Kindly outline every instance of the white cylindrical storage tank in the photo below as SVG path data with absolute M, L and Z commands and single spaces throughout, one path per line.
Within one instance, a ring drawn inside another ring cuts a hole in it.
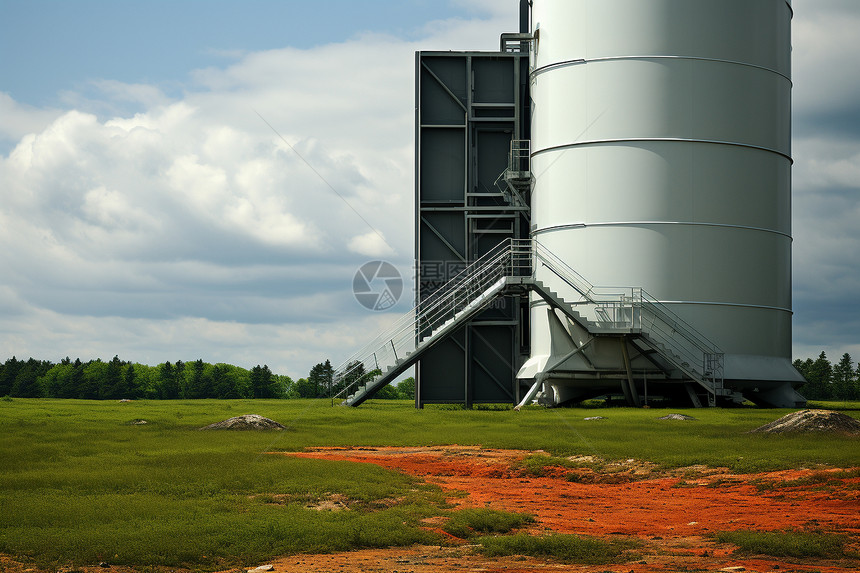
M 532 236 L 595 285 L 643 287 L 725 351 L 725 382 L 758 393 L 801 380 L 791 365 L 790 93 L 790 4 L 785 0 L 533 0 L 532 29 L 536 35 L 531 76 L 532 120 Z M 532 356 L 549 355 L 549 336 L 544 303 L 532 301 Z M 538 268 L 536 277 L 563 293 L 566 286 L 555 276 Z

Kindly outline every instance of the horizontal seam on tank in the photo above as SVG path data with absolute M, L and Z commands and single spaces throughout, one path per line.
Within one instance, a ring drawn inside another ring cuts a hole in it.
M 738 303 L 706 301 L 686 301 L 664 300 L 658 300 L 657 304 L 676 304 L 697 305 L 726 306 L 748 308 L 754 308 L 787 312 L 793 315 L 793 310 L 789 308 L 776 306 Z M 529 308 L 545 305 L 550 305 L 546 301 L 542 299 L 530 301 Z M 574 307 L 582 305 L 593 305 L 598 306 L 602 303 L 598 301 L 590 303 L 577 301 L 569 304 Z M 597 288 L 605 288 L 609 289 L 614 287 L 594 287 Z
M 789 239 L 793 239 L 790 234 L 777 230 L 759 227 L 722 223 L 700 222 L 670 221 L 612 221 L 608 222 L 582 223 L 573 223 L 557 225 L 553 225 L 533 230 L 530 235 L 533 237 L 546 232 L 576 228 L 581 228 L 601 226 L 622 226 L 645 225 L 681 225 L 704 226 L 734 228 L 781 235 Z
M 791 78 L 785 74 L 775 69 L 760 65 L 746 62 L 716 58 L 710 58 L 698 56 L 666 55 L 643 55 L 633 56 L 630 55 L 626 56 L 609 56 L 596 58 L 582 59 L 582 58 L 567 60 L 546 65 L 531 71 L 529 75 L 530 80 L 543 73 L 554 69 L 573 66 L 582 64 L 612 61 L 635 60 L 653 60 L 660 59 L 693 60 L 711 62 L 723 63 L 759 69 L 783 77 L 793 86 L 793 82 Z
M 791 313 L 794 314 L 791 308 L 775 306 L 755 304 L 737 303 L 710 301 L 691 301 L 659 300 L 659 304 L 675 304 L 698 305 L 723 306 L 764 309 L 767 310 L 773 310 Z
M 533 152 L 532 157 L 548 152 L 564 150 L 579 146 L 634 142 L 666 142 L 699 143 L 732 146 L 755 149 L 772 153 L 777 154 L 789 160 L 792 165 L 794 163 L 792 157 L 781 151 L 772 148 L 739 142 L 734 142 L 719 140 L 715 140 L 684 138 L 670 138 L 645 137 L 641 138 L 618 138 L 587 140 L 548 147 Z

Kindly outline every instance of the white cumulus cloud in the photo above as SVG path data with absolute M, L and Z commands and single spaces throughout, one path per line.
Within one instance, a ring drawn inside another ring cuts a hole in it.
M 385 240 L 384 236 L 374 230 L 370 232 L 355 236 L 350 239 L 348 246 L 349 250 L 356 253 L 370 257 L 379 257 L 391 255 L 394 251 Z
M 194 70 L 180 97 L 168 97 L 157 85 L 127 84 L 106 77 L 85 83 L 85 92 L 61 94 L 66 110 L 35 109 L 0 93 L 0 135 L 12 143 L 7 154 L 0 154 L 0 210 L 0 345 L 10 354 L 56 360 L 66 355 L 84 359 L 114 356 L 151 363 L 200 358 L 249 366 L 267 362 L 274 370 L 302 377 L 315 362 L 343 359 L 409 304 L 404 302 L 391 313 L 371 313 L 356 302 L 351 291 L 353 273 L 370 257 L 386 257 L 407 276 L 412 263 L 414 51 L 418 49 L 494 49 L 510 15 L 484 5 L 477 18 L 428 25 L 423 40 L 413 42 L 378 34 L 364 34 L 347 41 L 305 49 L 287 48 L 241 53 L 228 67 Z

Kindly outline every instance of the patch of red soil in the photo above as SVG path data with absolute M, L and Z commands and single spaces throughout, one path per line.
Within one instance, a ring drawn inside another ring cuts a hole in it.
M 716 543 L 713 532 L 746 529 L 765 531 L 798 528 L 840 533 L 850 537 L 849 551 L 860 554 L 860 478 L 839 470 L 796 470 L 751 474 L 732 474 L 728 469 L 699 466 L 659 472 L 653 465 L 633 460 L 603 465 L 602 469 L 547 467 L 541 476 L 531 475 L 520 462 L 533 452 L 484 449 L 477 447 L 446 446 L 406 448 L 328 448 L 288 454 L 301 457 L 371 463 L 418 477 L 450 493 L 449 502 L 460 507 L 483 507 L 534 514 L 536 521 L 531 533 L 559 532 L 607 538 L 639 539 L 642 544 L 634 561 L 609 565 L 562 564 L 550 560 L 527 557 L 486 558 L 465 542 L 452 539 L 444 546 L 420 546 L 373 549 L 323 555 L 292 555 L 269 562 L 274 573 L 370 572 L 425 573 L 476 571 L 492 573 L 540 573 L 566 571 L 589 573 L 647 573 L 689 571 L 709 571 L 858 573 L 860 560 L 852 557 L 828 559 L 799 559 L 736 555 L 732 545 Z M 15 573 L 46 573 L 0 556 L 0 571 Z M 143 569 L 120 567 L 80 567 L 75 570 L 90 573 L 140 573 Z M 440 523 L 430 522 L 427 527 L 441 533 Z M 580 458 L 581 462 L 602 464 L 597 460 Z M 241 573 L 260 564 L 249 564 Z
M 519 462 L 532 452 L 484 449 L 477 447 L 445 446 L 410 448 L 326 448 L 291 454 L 302 457 L 372 463 L 419 477 L 452 493 L 449 501 L 459 507 L 483 507 L 534 514 L 537 521 L 534 530 L 612 538 L 619 535 L 644 540 L 644 563 L 592 567 L 565 565 L 565 571 L 629 571 L 640 572 L 690 570 L 716 571 L 726 567 L 743 567 L 748 571 L 803 571 L 840 572 L 857 571 L 860 565 L 857 560 L 840 561 L 749 558 L 732 555 L 733 546 L 716 544 L 711 536 L 716 532 L 743 529 L 763 531 L 810 528 L 849 535 L 855 550 L 860 539 L 860 477 L 848 477 L 836 470 L 793 470 L 752 474 L 732 474 L 728 469 L 695 467 L 663 472 L 632 460 L 608 473 L 586 469 L 547 468 L 544 476 L 531 476 Z M 516 571 L 536 571 L 559 566 L 533 560 L 483 570 Z M 459 570 L 452 563 L 446 568 L 437 562 L 434 571 Z

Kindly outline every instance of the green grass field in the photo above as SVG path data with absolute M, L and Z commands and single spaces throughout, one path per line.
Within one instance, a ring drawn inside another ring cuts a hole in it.
M 554 456 L 588 454 L 611 460 L 638 457 L 670 468 L 694 464 L 725 465 L 741 472 L 821 465 L 854 467 L 860 458 L 860 440 L 836 436 L 789 436 L 746 434 L 750 430 L 784 415 L 787 411 L 745 409 L 688 411 L 697 421 L 657 421 L 669 411 L 654 409 L 582 409 L 466 410 L 430 407 L 417 411 L 408 402 L 372 401 L 357 409 L 333 407 L 325 400 L 217 401 L 140 401 L 130 402 L 0 399 L 0 551 L 47 566 L 107 562 L 115 564 L 184 566 L 203 570 L 258 563 L 279 554 L 320 552 L 438 541 L 417 525 L 421 518 L 449 513 L 439 493 L 411 478 L 370 465 L 267 455 L 274 451 L 295 451 L 312 446 L 479 444 L 491 448 L 541 449 Z M 200 432 L 198 428 L 239 414 L 261 414 L 289 427 L 283 432 Z M 346 500 L 356 511 L 332 512 L 307 509 L 308 505 L 334 496 Z M 582 418 L 599 415 L 608 419 L 588 422 Z M 859 412 L 844 404 L 845 412 L 858 417 Z M 394 498 L 400 503 L 377 503 Z

